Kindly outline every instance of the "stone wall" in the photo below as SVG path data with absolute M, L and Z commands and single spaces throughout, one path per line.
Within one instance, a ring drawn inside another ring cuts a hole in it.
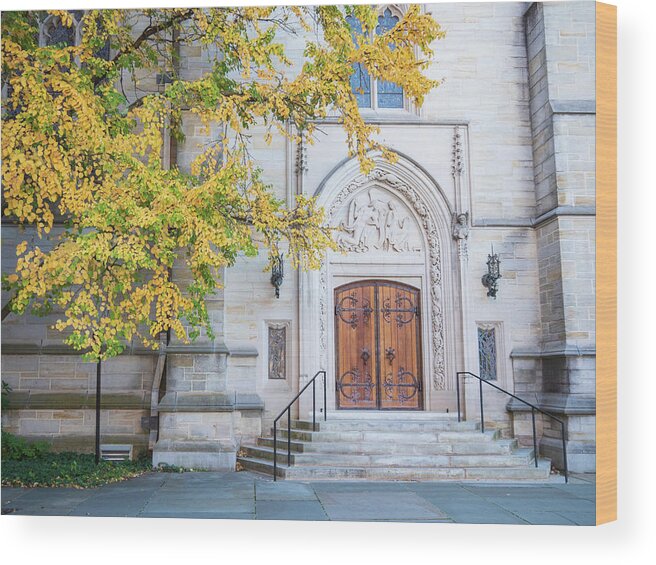
M 585 2 L 532 4 L 526 15 L 526 30 L 536 203 L 536 219 L 540 306 L 542 337 L 534 357 L 542 363 L 541 379 L 534 389 L 543 407 L 560 417 L 567 427 L 569 470 L 594 471 L 595 338 L 595 4 Z M 560 426 L 547 418 L 542 446 L 545 452 L 562 468 L 563 463 Z
M 2 414 L 3 429 L 33 439 L 46 439 L 57 449 L 68 449 L 93 452 L 95 440 L 96 364 L 85 362 L 75 355 L 51 354 L 11 354 L 12 345 L 4 344 L 2 359 L 2 378 L 12 389 L 9 398 L 9 409 Z M 134 444 L 135 452 L 147 450 L 148 430 L 142 426 L 142 418 L 150 414 L 150 391 L 152 384 L 155 360 L 152 355 L 126 355 L 102 363 L 100 443 Z

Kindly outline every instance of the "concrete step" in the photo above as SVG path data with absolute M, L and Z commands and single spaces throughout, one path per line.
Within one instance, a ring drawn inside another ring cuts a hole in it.
M 363 420 L 367 421 L 380 420 L 429 421 L 457 421 L 457 413 L 442 413 L 422 411 L 404 410 L 386 410 L 382 411 L 362 410 L 336 410 L 328 412 L 327 421 L 344 420 Z M 323 414 L 317 412 L 316 417 L 317 421 L 323 420 Z M 307 420 L 312 420 L 312 414 L 310 411 L 307 416 Z
M 391 480 L 406 481 L 453 480 L 492 481 L 496 482 L 513 481 L 533 481 L 540 482 L 548 479 L 550 472 L 550 460 L 540 459 L 537 467 L 530 465 L 519 467 L 450 467 L 446 468 L 432 467 L 419 468 L 415 467 L 401 467 L 313 466 L 294 466 L 278 465 L 277 475 L 282 478 L 294 480 Z M 239 457 L 238 460 L 245 469 L 266 474 L 272 477 L 273 469 L 273 462 L 262 459 L 247 457 Z
M 509 454 L 459 455 L 417 455 L 395 454 L 372 454 L 334 453 L 291 453 L 291 463 L 296 466 L 302 466 L 323 467 L 327 466 L 342 467 L 388 467 L 392 468 L 403 467 L 423 468 L 484 467 L 510 467 L 525 466 L 533 462 L 533 449 L 523 448 Z M 273 461 L 273 448 L 258 446 L 242 446 L 242 451 L 246 457 L 269 461 Z M 287 450 L 278 451 L 278 462 L 287 462 Z
M 335 442 L 342 443 L 365 442 L 389 442 L 397 445 L 412 441 L 412 443 L 423 443 L 427 444 L 436 442 L 451 443 L 458 442 L 477 443 L 497 440 L 499 436 L 498 430 L 486 430 L 483 434 L 479 431 L 447 431 L 415 432 L 368 430 L 364 431 L 349 430 L 345 431 L 316 431 L 292 429 L 291 434 L 292 439 L 304 442 Z M 286 438 L 288 433 L 286 429 L 278 429 L 278 438 Z
M 313 424 L 312 420 L 292 420 L 292 429 L 313 431 L 313 426 L 316 431 L 379 431 L 412 432 L 463 431 L 473 431 L 481 429 L 477 422 L 457 422 L 457 420 L 438 420 L 427 419 L 419 420 L 400 420 L 387 418 L 366 420 L 362 419 L 344 419 L 324 421 L 317 421 Z M 277 429 L 287 429 L 286 421 Z
M 366 442 L 362 441 L 347 443 L 314 441 L 306 442 L 294 440 L 290 443 L 292 452 L 314 453 L 371 454 L 438 455 L 458 455 L 507 454 L 517 447 L 517 441 L 513 439 L 498 439 L 494 441 L 464 442 L 456 442 L 406 443 L 398 444 L 390 442 Z M 273 438 L 258 438 L 257 446 L 273 448 Z M 278 449 L 287 452 L 287 439 L 278 439 Z M 413 441 L 412 437 L 406 439 Z
M 308 450 L 309 443 L 305 443 L 300 441 L 293 440 L 290 445 L 292 452 L 303 452 Z M 258 437 L 257 440 L 257 446 L 260 446 L 272 448 L 274 443 L 272 438 L 268 438 Z M 286 439 L 278 439 L 277 442 L 278 448 L 279 450 L 284 449 L 286 452 L 288 444 Z

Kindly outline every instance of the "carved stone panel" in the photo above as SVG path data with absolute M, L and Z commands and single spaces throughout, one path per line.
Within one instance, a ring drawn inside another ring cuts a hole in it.
M 421 236 L 416 222 L 412 215 L 403 203 L 385 190 L 378 188 L 371 188 L 355 195 L 340 211 L 336 219 L 336 223 L 340 231 L 337 237 L 338 242 L 345 251 L 357 253 L 374 252 L 408 253 L 421 251 Z
M 286 367 L 287 365 L 287 324 L 272 324 L 268 326 L 268 379 L 286 379 L 287 375 Z
M 478 326 L 479 371 L 479 376 L 485 380 L 497 380 L 497 354 L 495 326 L 492 325 Z

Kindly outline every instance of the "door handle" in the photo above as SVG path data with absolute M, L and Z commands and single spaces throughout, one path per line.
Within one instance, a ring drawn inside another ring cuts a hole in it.
M 386 348 L 386 357 L 391 365 L 393 361 L 395 358 L 395 349 L 391 347 L 387 347 L 389 348 Z
M 366 347 L 364 348 L 363 348 L 360 356 L 364 363 L 366 365 L 370 357 L 370 355 L 369 351 Z

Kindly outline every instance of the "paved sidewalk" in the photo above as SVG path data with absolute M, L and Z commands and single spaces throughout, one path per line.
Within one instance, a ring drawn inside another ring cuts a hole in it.
M 465 523 L 592 525 L 595 520 L 595 487 L 593 474 L 571 477 L 570 483 L 522 484 L 463 483 L 445 482 L 316 482 L 274 481 L 249 472 L 229 473 L 196 472 L 179 474 L 151 473 L 123 482 L 88 490 L 44 488 L 32 489 L 2 487 L 2 513 L 12 515 L 65 516 L 250 519 L 267 520 L 324 520 Z

